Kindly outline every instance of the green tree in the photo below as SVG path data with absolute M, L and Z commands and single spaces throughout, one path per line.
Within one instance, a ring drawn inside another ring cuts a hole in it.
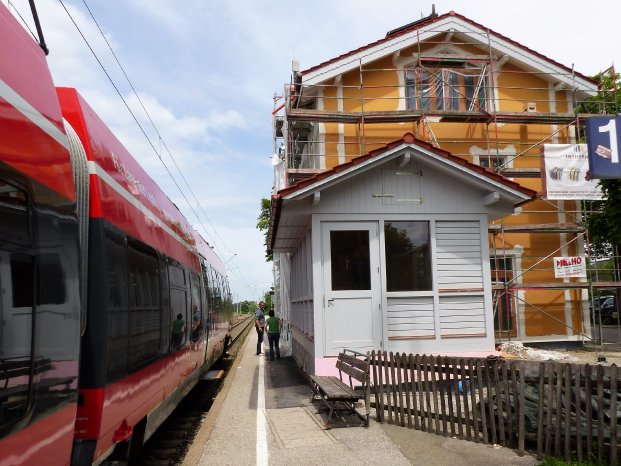
M 273 256 L 268 243 L 268 234 L 270 222 L 271 208 L 271 200 L 267 198 L 262 198 L 261 201 L 260 212 L 257 223 L 256 228 L 260 231 L 264 232 L 265 239 L 264 240 L 264 244 L 266 249 L 265 256 L 267 262 L 273 261 Z
M 603 201 L 593 201 L 586 217 L 586 221 L 589 234 L 590 250 L 590 255 L 605 255 L 609 256 L 614 254 L 615 247 L 620 251 L 621 241 L 621 180 L 613 179 L 602 179 L 599 181 L 604 197 Z M 621 109 L 621 92 L 617 92 L 621 85 L 621 75 L 609 69 L 592 77 L 598 83 L 599 93 L 578 106 L 578 113 L 601 114 L 618 114 Z
M 613 260 L 601 261 L 592 261 L 590 269 L 591 280 L 619 280 L 619 273 L 621 262 L 618 255 L 621 250 L 621 179 L 600 179 L 599 184 L 603 194 L 603 200 L 589 203 L 590 207 L 585 214 L 589 238 L 589 255 L 594 256 L 604 256 L 613 257 Z M 593 77 L 598 83 L 599 93 L 577 107 L 578 113 L 618 115 L 621 109 L 621 94 L 618 90 L 621 83 L 620 75 L 610 69 Z M 616 289 L 617 302 L 621 301 L 621 290 Z
M 256 308 L 258 304 L 254 301 L 249 301 L 247 300 L 240 303 L 240 312 L 246 314 L 252 314 Z
M 266 312 L 270 310 L 272 308 L 273 304 L 273 296 L 274 294 L 273 287 L 271 287 L 270 291 L 266 291 L 264 294 L 264 300 L 266 304 Z

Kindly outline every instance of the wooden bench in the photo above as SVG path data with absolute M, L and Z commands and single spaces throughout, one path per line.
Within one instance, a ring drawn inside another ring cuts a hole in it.
M 310 375 L 313 391 L 312 401 L 319 397 L 320 401 L 329 409 L 329 416 L 325 423 L 327 430 L 331 427 L 331 419 L 336 411 L 347 411 L 351 414 L 356 414 L 364 421 L 365 426 L 369 426 L 370 407 L 369 364 L 368 356 L 354 351 L 345 349 L 338 357 L 336 366 L 339 371 L 339 377 Z M 358 413 L 355 408 L 356 403 L 364 399 L 365 407 L 365 416 Z M 343 372 L 349 377 L 349 385 L 343 382 Z M 360 383 L 354 388 L 354 380 Z

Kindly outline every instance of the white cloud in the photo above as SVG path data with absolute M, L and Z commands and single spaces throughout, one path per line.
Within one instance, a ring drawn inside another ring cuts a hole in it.
M 269 156 L 272 152 L 271 117 L 273 93 L 282 93 L 284 84 L 289 82 L 292 58 L 298 59 L 303 70 L 384 37 L 387 31 L 429 15 L 431 5 L 404 0 L 381 2 L 366 0 L 315 0 L 301 8 L 287 0 L 187 0 L 175 3 L 168 0 L 129 0 L 125 2 L 89 0 L 90 7 L 148 109 L 166 143 L 222 239 L 222 255 L 238 254 L 233 261 L 247 276 L 249 285 L 269 282 L 272 274 L 264 260 L 263 238 L 255 228 L 260 196 L 268 196 L 273 180 Z M 553 59 L 589 75 L 609 66 L 612 60 L 621 66 L 621 50 L 616 33 L 621 4 L 607 2 L 605 15 L 579 1 L 547 2 L 532 0 L 510 3 L 493 0 L 434 0 L 439 15 L 453 10 Z M 172 199 L 183 199 L 161 164 L 57 0 L 38 0 L 37 4 L 46 40 L 51 51 L 48 59 L 57 85 L 76 87 L 140 163 Z M 162 148 L 100 34 L 79 0 L 63 1 L 132 108 L 159 152 Z M 27 0 L 13 0 L 28 18 Z M 192 223 L 198 223 L 186 206 L 179 205 Z M 249 288 L 239 280 L 237 292 L 245 293 Z M 175 173 L 176 169 L 166 155 L 165 161 Z

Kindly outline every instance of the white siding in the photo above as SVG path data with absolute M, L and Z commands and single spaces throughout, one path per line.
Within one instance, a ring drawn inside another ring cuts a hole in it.
M 484 308 L 484 295 L 455 295 L 453 296 L 441 296 L 439 300 L 440 333 L 443 338 L 447 337 L 468 336 L 484 336 L 486 333 L 486 326 Z
M 433 303 L 433 296 L 418 298 L 413 297 L 401 298 L 388 298 L 387 320 L 388 340 L 407 339 L 435 338 L 434 308 Z
M 437 287 L 440 292 L 448 290 L 483 290 L 483 274 L 481 250 L 481 229 L 478 221 L 436 221 L 436 249 Z
M 481 230 L 479 221 L 437 221 L 436 226 L 436 263 L 439 297 L 439 321 L 441 337 L 482 336 L 486 335 L 485 307 L 483 277 L 483 268 L 481 246 Z
M 296 252 L 291 255 L 291 326 L 311 340 L 314 336 L 313 297 L 312 275 L 311 244 L 310 233 L 307 233 L 298 246 Z
M 398 169 L 396 161 L 389 161 L 382 168 L 361 173 L 354 178 L 321 192 L 321 202 L 312 209 L 314 214 L 329 214 L 333 213 L 352 214 L 409 214 L 413 213 L 429 215 L 444 214 L 475 214 L 486 213 L 488 208 L 481 203 L 482 192 L 468 185 L 459 179 L 448 179 L 447 174 L 439 172 L 428 166 L 422 161 L 411 163 L 405 168 Z

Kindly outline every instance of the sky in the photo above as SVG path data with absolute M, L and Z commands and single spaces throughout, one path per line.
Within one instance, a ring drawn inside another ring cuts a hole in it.
M 481 24 L 586 75 L 593 75 L 614 63 L 621 70 L 621 50 L 618 34 L 621 1 L 606 0 L 592 4 L 573 0 L 554 1 L 524 0 L 519 2 L 464 0 L 426 2 L 414 1 L 322 0 L 302 2 L 275 0 L 120 0 L 36 0 L 44 36 L 50 51 L 48 60 L 56 86 L 75 87 L 226 263 L 234 300 L 259 300 L 273 282 L 271 264 L 265 261 L 264 237 L 256 228 L 261 198 L 270 196 L 273 183 L 271 156 L 273 152 L 272 115 L 275 94 L 281 94 L 290 77 L 292 59 L 298 60 L 302 70 L 384 37 L 386 32 L 430 14 L 433 2 L 439 15 L 453 10 Z M 132 110 L 175 177 L 173 181 L 75 27 L 63 3 Z M 0 0 L 29 20 L 28 0 Z M 135 95 L 106 44 L 112 48 L 140 98 Z M 141 108 L 143 104 L 157 128 L 157 134 Z

